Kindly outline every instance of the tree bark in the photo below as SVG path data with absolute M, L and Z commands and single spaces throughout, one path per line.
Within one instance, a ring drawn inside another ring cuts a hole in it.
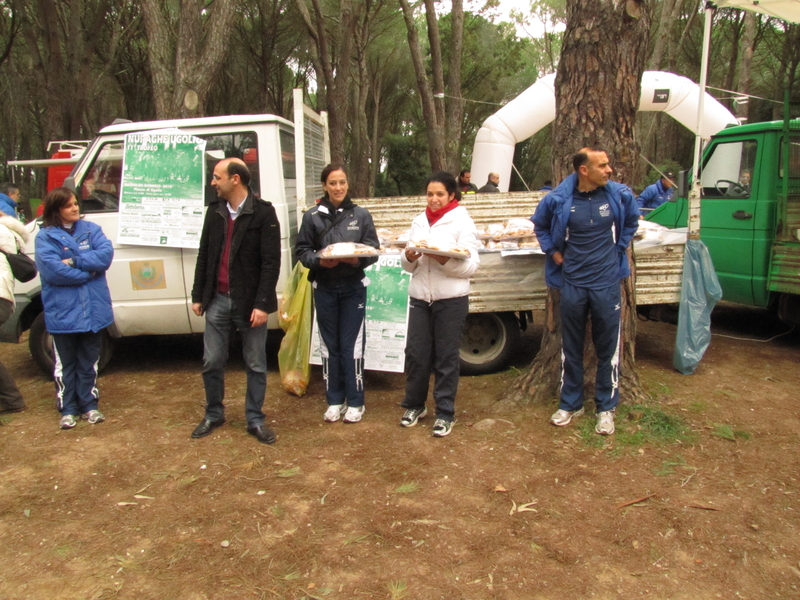
M 645 2 L 609 0 L 567 0 L 568 19 L 556 81 L 556 119 L 553 129 L 553 178 L 560 181 L 572 171 L 571 158 L 581 147 L 597 145 L 606 150 L 616 171 L 615 179 L 622 182 L 632 170 L 639 152 L 634 133 L 650 20 Z M 519 402 L 548 402 L 557 396 L 561 371 L 561 330 L 557 291 L 549 289 L 541 347 L 529 370 L 515 382 L 506 398 Z M 635 271 L 632 266 L 632 275 L 622 282 L 622 305 L 623 351 L 621 396 L 630 401 L 643 397 L 635 367 Z M 589 398 L 593 397 L 595 357 L 589 342 L 591 335 L 587 332 L 586 385 Z
M 147 36 L 148 60 L 150 68 L 157 119 L 181 118 L 205 116 L 205 99 L 227 53 L 229 36 L 238 12 L 238 0 L 215 0 L 209 5 L 199 0 L 179 0 L 176 11 L 172 5 L 156 0 L 140 0 Z M 242 76 L 240 85 L 246 85 L 246 78 Z
M 313 16 L 304 0 L 296 0 L 318 60 L 318 72 L 322 75 L 320 88 L 325 88 L 318 108 L 328 111 L 330 135 L 331 159 L 334 163 L 344 163 L 347 123 L 350 99 L 349 91 L 353 49 L 354 24 L 363 8 L 363 2 L 359 2 L 355 11 L 352 0 L 339 0 L 338 22 L 326 16 L 319 0 L 312 0 Z M 329 30 L 326 26 L 326 21 L 332 21 L 337 24 Z
M 407 29 L 407 34 L 409 47 L 416 78 L 424 120 L 426 124 L 426 134 L 428 142 L 428 152 L 432 170 L 436 171 L 444 169 L 446 164 L 446 157 L 444 141 L 444 127 L 442 122 L 438 117 L 433 93 L 429 84 L 422 53 L 413 12 L 408 0 L 399 0 L 403 13 Z M 434 72 L 436 68 L 434 64 L 433 68 Z

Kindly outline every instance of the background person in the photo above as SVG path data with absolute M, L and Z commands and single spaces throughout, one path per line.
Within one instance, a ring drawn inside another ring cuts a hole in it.
M 281 265 L 281 243 L 280 226 L 275 209 L 270 203 L 255 197 L 249 186 L 251 174 L 245 163 L 239 158 L 228 158 L 216 163 L 210 184 L 216 189 L 218 200 L 210 204 L 206 212 L 196 264 L 192 294 L 192 310 L 198 316 L 205 315 L 203 377 L 206 399 L 205 416 L 190 436 L 195 439 L 205 437 L 225 422 L 224 378 L 231 331 L 234 327 L 240 332 L 247 377 L 245 400 L 246 431 L 261 443 L 272 444 L 276 439 L 274 432 L 265 425 L 265 416 L 262 409 L 266 393 L 267 362 L 266 349 L 268 313 L 278 310 L 276 290 Z
M 543 185 L 540 189 L 540 191 L 550 191 L 553 189 L 552 186 L 552 180 L 547 179 L 549 180 L 545 180 Z
M 360 421 L 365 411 L 363 379 L 366 289 L 369 282 L 363 269 L 379 260 L 376 256 L 335 259 L 322 259 L 317 255 L 318 251 L 333 243 L 352 242 L 379 248 L 380 243 L 369 211 L 354 204 L 348 193 L 348 177 L 342 165 L 328 164 L 321 173 L 324 195 L 317 205 L 304 214 L 296 245 L 297 259 L 310 270 L 309 278 L 312 282 L 326 389 L 327 408 L 323 419 L 328 422 L 335 422 L 342 418 L 346 424 Z
M 29 236 L 28 232 L 23 224 L 19 220 L 4 214 L 0 219 L 0 248 L 4 253 L 15 254 L 20 250 L 24 250 Z M 26 409 L 23 397 L 7 368 L 0 361 L 0 415 L 20 412 Z M 0 327 L 6 322 L 13 312 L 15 303 L 14 291 L 15 287 L 15 279 L 9 264 L 5 256 L 0 254 Z
M 103 422 L 105 417 L 98 409 L 97 371 L 102 342 L 102 331 L 114 322 L 113 311 L 106 276 L 114 255 L 113 247 L 99 225 L 81 219 L 77 199 L 71 189 L 59 187 L 48 193 L 43 202 L 44 206 L 42 227 L 36 237 L 35 258 L 42 285 L 42 298 L 46 327 L 53 339 L 55 355 L 54 377 L 56 386 L 57 406 L 61 413 L 60 427 L 66 430 L 76 426 L 78 415 L 92 424 Z
M 638 227 L 639 211 L 627 186 L 608 180 L 612 172 L 606 152 L 599 148 L 583 148 L 573 158 L 574 172 L 540 201 L 532 218 L 542 251 L 547 255 L 545 272 L 547 286 L 560 290 L 563 366 L 559 408 L 550 418 L 553 425 L 564 426 L 584 412 L 584 343 L 587 318 L 591 316 L 593 341 L 597 357 L 595 400 L 597 415 L 596 432 L 602 435 L 614 434 L 614 411 L 619 401 L 621 280 L 630 275 L 626 250 Z
M 458 188 L 460 191 L 461 195 L 468 194 L 477 193 L 478 189 L 476 185 L 471 182 L 471 172 L 467 169 L 465 169 L 460 172 L 458 180 Z
M 478 190 L 478 193 L 499 193 L 500 191 L 498 186 L 500 179 L 499 174 L 492 172 L 490 172 L 488 176 L 487 183 Z
M 674 183 L 673 179 L 674 175 L 670 172 L 663 174 L 661 178 L 653 184 L 646 187 L 636 201 L 639 208 L 652 210 L 660 206 L 672 198 L 674 191 Z
M 405 397 L 401 405 L 406 410 L 399 424 L 404 427 L 411 427 L 427 414 L 426 404 L 431 370 L 435 377 L 433 394 L 436 407 L 436 418 L 433 428 L 433 435 L 440 438 L 450 434 L 455 418 L 454 407 L 459 381 L 459 351 L 464 324 L 469 308 L 470 277 L 475 273 L 479 265 L 476 228 L 466 209 L 458 204 L 459 191 L 454 176 L 445 172 L 437 172 L 427 181 L 427 209 L 411 222 L 410 241 L 425 240 L 442 249 L 457 247 L 469 249 L 469 258 L 461 259 L 419 253 L 408 246 L 401 256 L 402 267 L 412 275 L 409 285 L 410 306 L 406 350 L 406 386 Z
M 0 212 L 12 217 L 18 218 L 18 214 L 17 210 L 20 197 L 20 192 L 19 187 L 12 183 L 8 182 L 0 183 Z

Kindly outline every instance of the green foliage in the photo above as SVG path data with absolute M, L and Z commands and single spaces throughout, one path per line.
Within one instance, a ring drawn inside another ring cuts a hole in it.
M 399 494 L 404 494 L 416 492 L 420 489 L 420 484 L 416 482 L 410 482 L 399 485 L 393 492 Z
M 728 425 L 722 424 L 714 424 L 714 435 L 730 441 L 737 441 L 738 439 L 749 440 L 751 436 L 747 431 L 741 430 L 735 430 Z
M 427 152 L 420 135 L 409 135 L 391 134 L 385 137 L 387 169 L 381 174 L 376 186 L 376 197 L 395 196 L 420 195 L 424 193 L 424 182 L 430 174 L 430 169 Z
M 594 415 L 588 414 L 578 420 L 580 435 L 584 442 L 591 447 L 602 447 L 608 442 L 612 442 L 618 447 L 635 447 L 651 444 L 659 445 L 693 441 L 694 436 L 682 419 L 666 412 L 659 407 L 641 404 L 628 405 L 622 404 L 617 407 L 615 419 L 616 433 L 612 436 L 599 436 L 594 429 L 596 422 Z

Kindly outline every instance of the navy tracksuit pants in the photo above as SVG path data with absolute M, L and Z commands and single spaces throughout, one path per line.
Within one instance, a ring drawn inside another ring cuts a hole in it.
M 321 344 L 320 347 L 323 365 L 323 375 L 326 386 L 326 398 L 328 405 L 337 405 L 346 404 L 352 407 L 359 407 L 365 404 L 364 396 L 363 373 L 365 342 L 365 318 L 366 288 L 363 281 L 357 280 L 330 286 L 324 286 L 315 281 L 314 299 Z
M 572 286 L 566 280 L 562 286 L 560 299 L 562 334 L 562 381 L 559 408 L 568 411 L 578 411 L 584 404 L 584 345 L 587 317 L 591 316 L 593 342 L 598 361 L 595 388 L 595 400 L 597 412 L 613 410 L 619 401 L 619 382 L 621 355 L 621 343 L 620 320 L 621 308 L 620 285 L 618 281 L 609 287 L 598 290 Z
M 102 343 L 102 332 L 91 332 L 52 334 L 55 353 L 55 366 L 54 377 L 56 388 L 56 400 L 57 408 L 62 416 L 71 415 L 77 416 L 98 408 L 99 393 L 96 386 L 99 360 Z

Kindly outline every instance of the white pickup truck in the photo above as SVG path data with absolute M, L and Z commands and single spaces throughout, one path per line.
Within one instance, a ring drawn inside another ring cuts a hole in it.
M 101 369 L 111 357 L 114 338 L 127 336 L 202 333 L 205 322 L 191 311 L 191 291 L 197 250 L 123 244 L 117 242 L 124 135 L 134 132 L 176 128 L 206 140 L 207 174 L 219 159 L 232 156 L 243 158 L 251 170 L 253 191 L 274 204 L 281 224 L 282 263 L 279 293 L 295 262 L 294 245 L 302 212 L 322 194 L 317 178 L 328 158 L 325 120 L 296 100 L 295 123 L 273 115 L 243 115 L 179 120 L 114 124 L 102 129 L 83 154 L 64 184 L 76 190 L 85 218 L 98 223 L 114 244 L 115 259 L 107 274 L 116 322 L 107 330 L 101 358 Z M 532 311 L 544 308 L 546 292 L 543 255 L 502 256 L 495 251 L 481 254 L 481 266 L 473 279 L 469 313 L 460 351 L 463 374 L 489 373 L 505 367 L 521 331 L 532 321 Z M 663 304 L 679 301 L 683 258 L 682 244 L 660 246 L 645 253 L 637 253 L 637 304 Z M 0 329 L 0 341 L 18 343 L 22 333 L 30 328 L 29 345 L 33 357 L 46 373 L 52 373 L 51 341 L 44 327 L 39 279 L 16 286 L 17 307 L 13 316 Z M 468 195 L 463 201 L 477 224 L 495 223 L 511 217 L 530 217 L 543 193 Z M 372 212 L 376 226 L 403 230 L 424 207 L 423 196 L 355 200 Z M 270 315 L 269 328 L 278 329 L 276 315 Z M 215 193 L 209 186 L 206 192 L 206 205 Z M 38 225 L 31 223 L 33 240 Z M 27 251 L 33 252 L 33 241 Z

